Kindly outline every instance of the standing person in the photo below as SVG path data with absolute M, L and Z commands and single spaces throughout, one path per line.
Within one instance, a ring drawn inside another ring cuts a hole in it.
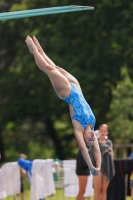
M 115 174 L 114 164 L 113 159 L 113 152 L 112 141 L 108 139 L 107 134 L 108 136 L 108 126 L 107 124 L 103 124 L 99 126 L 99 136 L 98 141 L 101 153 L 102 160 L 101 165 L 101 169 L 99 175 L 100 176 L 94 177 L 94 200 L 106 200 L 107 198 L 107 189 L 110 181 Z
M 26 171 L 27 178 L 30 183 L 31 183 L 32 168 L 33 162 L 34 161 L 27 160 L 26 161 L 27 157 L 26 158 L 24 154 L 20 154 L 20 156 L 18 160 L 18 164 L 20 167 L 21 168 Z M 45 200 L 43 197 L 42 199 L 38 199 L 41 200 Z
M 76 200 L 84 200 L 84 196 L 86 189 L 88 178 L 89 174 L 90 176 L 90 171 L 87 164 L 86 163 L 84 159 L 80 150 L 79 148 L 79 150 L 76 157 L 76 173 L 78 177 L 79 185 L 79 189 L 78 194 L 76 198 Z M 88 193 L 88 200 L 90 200 L 90 196 L 89 198 L 90 195 Z
M 20 182 L 21 186 L 20 184 L 20 190 L 21 200 L 25 200 L 25 195 L 24 190 L 23 179 L 26 175 L 26 171 L 21 167 L 20 168 Z M 25 160 L 27 159 L 27 156 L 24 154 L 20 154 L 19 157 L 19 159 L 22 158 Z M 14 199 L 17 200 L 18 199 L 18 195 L 15 195 Z
M 89 168 L 91 173 L 95 176 L 97 176 L 100 170 L 101 158 L 99 147 L 96 137 L 94 136 L 94 132 L 95 118 L 93 113 L 90 107 L 84 98 L 84 97 L 81 90 L 80 85 L 76 78 L 63 69 L 55 65 L 48 57 L 44 52 L 40 45 L 38 41 L 35 37 L 31 38 L 30 36 L 27 36 L 25 40 L 30 52 L 32 53 L 35 59 L 35 61 L 38 67 L 47 74 L 58 97 L 65 101 L 69 104 L 70 114 L 72 121 L 75 136 L 81 150 L 83 156 Z M 89 146 L 94 146 L 94 154 L 96 162 L 96 167 L 94 167 L 91 161 L 86 145 Z
M 21 200 L 25 200 L 25 196 L 24 189 L 23 180 L 26 175 L 26 171 L 22 168 L 20 166 L 20 172 L 21 186 L 21 194 L 20 192 L 21 196 Z M 19 157 L 20 158 L 24 158 L 26 161 L 27 157 L 25 154 L 20 154 Z

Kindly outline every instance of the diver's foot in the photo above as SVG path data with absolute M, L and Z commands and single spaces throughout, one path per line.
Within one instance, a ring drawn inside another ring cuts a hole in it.
M 39 42 L 34 35 L 33 38 L 32 38 L 35 45 L 38 51 L 42 56 L 43 54 L 44 53 L 42 48 Z
M 29 36 L 27 36 L 25 41 L 28 47 L 30 52 L 33 54 L 36 49 L 37 49 L 31 37 Z

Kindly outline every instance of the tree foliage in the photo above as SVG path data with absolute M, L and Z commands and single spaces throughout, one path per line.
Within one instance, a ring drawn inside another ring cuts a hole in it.
M 89 5 L 95 7 L 95 11 L 88 11 L 58 14 L 12 20 L 0 21 L 0 25 L 1 29 L 0 34 L 1 41 L 0 52 L 0 107 L 1 111 L 0 120 L 0 135 L 2 158 L 6 155 L 6 160 L 11 160 L 16 159 L 19 152 L 23 152 L 29 155 L 31 159 L 37 158 L 54 157 L 58 156 L 61 159 L 73 157 L 77 149 L 77 145 L 73 133 L 71 122 L 67 105 L 57 97 L 47 76 L 37 68 L 32 55 L 29 53 L 24 41 L 27 34 L 36 35 L 49 57 L 58 65 L 64 68 L 75 76 L 79 80 L 85 97 L 89 103 L 96 117 L 97 121 L 96 128 L 102 123 L 106 123 L 112 96 L 112 88 L 115 88 L 117 81 L 121 79 L 120 70 L 124 63 L 128 65 L 127 69 L 131 78 L 133 78 L 132 57 L 133 59 L 132 46 L 133 42 L 132 31 L 133 24 L 131 19 L 133 3 L 132 1 L 120 0 L 111 1 L 105 0 L 99 1 L 89 1 Z M 6 2 L 1 0 L 1 12 L 41 8 L 46 7 L 72 5 L 70 4 L 80 5 L 82 1 L 58 0 L 45 1 L 43 0 L 38 1 L 36 0 L 10 1 Z M 88 1 L 83 0 L 82 5 L 88 5 Z
M 112 91 L 113 96 L 112 97 L 112 101 L 110 105 L 110 111 L 108 115 L 108 119 L 109 121 L 108 123 L 112 134 L 111 134 L 115 141 L 117 142 L 121 142 L 126 143 L 124 142 L 129 142 L 129 143 L 133 141 L 133 83 L 128 73 L 127 68 L 128 67 L 123 67 L 122 69 L 121 67 L 121 72 L 122 80 L 120 81 L 118 81 L 116 88 L 115 87 Z

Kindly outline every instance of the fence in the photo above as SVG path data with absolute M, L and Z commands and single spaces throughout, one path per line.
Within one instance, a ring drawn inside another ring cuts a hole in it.
M 123 159 L 128 157 L 129 153 L 130 151 L 130 153 L 133 152 L 133 143 L 128 143 L 126 144 L 113 144 L 114 154 L 114 159 L 120 158 L 124 158 Z

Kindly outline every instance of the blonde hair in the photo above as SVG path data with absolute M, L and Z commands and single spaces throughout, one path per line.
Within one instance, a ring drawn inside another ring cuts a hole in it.
M 22 153 L 19 155 L 19 158 L 22 158 L 27 159 L 27 155 L 26 155 Z
M 109 129 L 107 124 L 101 124 L 99 127 L 99 131 L 101 127 L 106 127 L 108 131 L 108 129 Z

